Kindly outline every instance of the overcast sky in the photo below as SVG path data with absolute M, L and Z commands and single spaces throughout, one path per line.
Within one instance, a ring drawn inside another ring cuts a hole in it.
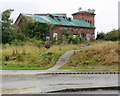
M 77 12 L 79 7 L 82 7 L 84 9 L 93 9 L 97 10 L 95 12 L 96 16 L 95 17 L 95 22 L 96 32 L 102 32 L 100 31 L 106 32 L 111 31 L 113 29 L 117 29 L 118 27 L 118 3 L 120 0 L 0 0 L 0 10 L 1 12 L 5 10 L 10 8 L 14 9 L 14 11 L 11 16 L 14 20 L 17 18 L 20 13 L 52 13 L 66 13 L 68 17 L 72 17 L 72 15 L 70 14 Z

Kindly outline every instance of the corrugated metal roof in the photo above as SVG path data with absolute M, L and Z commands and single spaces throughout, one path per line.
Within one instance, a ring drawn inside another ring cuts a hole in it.
M 61 17 L 66 17 L 64 15 L 52 14 L 49 15 Z
M 29 17 L 34 21 L 38 21 L 44 23 L 52 24 L 59 25 L 70 26 L 74 26 L 83 27 L 96 28 L 94 26 L 84 20 L 71 19 L 71 17 L 69 22 L 66 17 L 63 15 L 49 14 L 52 16 L 46 16 L 32 15 L 27 15 L 27 17 Z M 25 14 L 24 16 L 26 16 Z
M 33 20 L 38 21 L 45 23 L 49 23 L 48 22 L 39 16 L 38 15 L 34 15 L 29 17 Z
M 72 23 L 73 23 L 78 26 L 83 27 L 90 27 L 94 28 L 94 26 L 84 20 L 71 19 Z

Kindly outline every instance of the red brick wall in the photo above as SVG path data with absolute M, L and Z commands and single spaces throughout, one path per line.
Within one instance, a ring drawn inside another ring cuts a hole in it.
M 85 20 L 91 24 L 94 25 L 95 21 L 94 20 L 95 14 L 91 14 L 83 13 L 85 14 L 79 13 L 77 14 L 73 14 L 73 19 L 77 19 L 80 20 L 84 19 Z
M 25 17 L 23 17 L 20 21 L 18 25 L 20 27 L 22 27 L 25 23 Z
M 53 38 L 53 34 L 56 33 L 58 34 L 58 40 L 59 38 L 63 33 L 64 32 L 64 28 L 67 28 L 69 32 L 70 30 L 74 36 L 75 35 L 80 31 L 82 35 L 84 33 L 86 37 L 86 35 L 87 33 L 94 34 L 94 30 L 96 29 L 86 28 L 75 27 L 69 26 L 56 26 L 50 33 L 50 37 Z

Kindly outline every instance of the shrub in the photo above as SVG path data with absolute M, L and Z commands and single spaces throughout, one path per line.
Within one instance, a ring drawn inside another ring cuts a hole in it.
M 25 42 L 23 42 L 17 39 L 16 39 L 10 43 L 13 45 L 24 46 L 25 44 Z
M 41 47 L 41 43 L 37 43 L 37 47 L 40 48 Z
M 103 33 L 97 33 L 97 37 L 96 40 L 103 39 L 101 40 L 105 40 L 106 34 L 102 32 Z
M 21 29 L 23 33 L 25 33 L 26 36 L 30 38 L 36 38 L 37 40 L 41 40 L 46 41 L 46 34 L 55 27 L 55 25 L 43 23 L 37 21 L 31 22 L 33 23 L 29 22 L 29 19 L 28 21 L 26 17 L 25 23 L 22 27 Z
M 120 35 L 120 31 L 118 30 L 114 30 L 116 29 L 112 30 L 111 32 L 106 33 L 106 34 L 102 32 L 103 33 L 99 33 L 98 32 L 97 37 L 96 39 L 98 40 L 102 39 L 100 40 L 113 41 L 117 41 L 120 37 L 119 33 Z

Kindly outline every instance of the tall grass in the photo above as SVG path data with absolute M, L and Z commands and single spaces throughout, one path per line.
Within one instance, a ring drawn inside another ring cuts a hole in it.
M 110 42 L 106 41 L 108 42 L 104 41 L 97 41 L 95 42 L 94 42 L 91 48 L 87 49 L 83 49 L 78 52 L 77 52 L 71 57 L 66 66 L 67 68 L 67 66 L 70 67 L 88 67 L 93 68 L 91 67 L 100 68 L 107 68 L 114 67 L 118 68 L 118 62 L 119 64 L 118 59 L 118 42 L 114 42 L 108 41 Z
M 62 54 L 63 54 L 67 51 L 72 50 L 77 50 L 81 48 L 81 45 L 55 45 L 50 47 L 52 48 L 48 49 L 44 48 L 43 46 L 39 47 L 34 43 L 28 43 L 23 46 L 20 46 L 16 45 L 18 46 L 8 45 L 10 44 L 3 45 L 2 50 L 2 68 L 4 69 L 8 69 L 12 70 L 17 69 L 15 70 L 24 69 L 47 69 L 51 67 L 56 64 L 56 62 Z

